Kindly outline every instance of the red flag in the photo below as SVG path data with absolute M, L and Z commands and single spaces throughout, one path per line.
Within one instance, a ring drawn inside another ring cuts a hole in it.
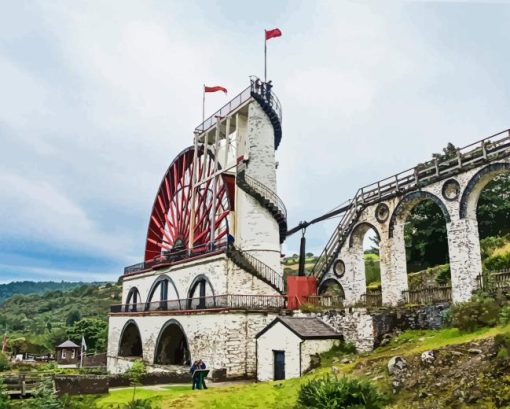
M 204 86 L 204 92 L 215 92 L 222 91 L 226 94 L 227 93 L 227 89 L 221 86 L 211 86 L 213 87 Z
M 276 29 L 269 30 L 265 30 L 265 39 L 268 40 L 272 38 L 274 38 L 282 36 L 282 33 L 280 29 L 278 28 L 274 28 Z

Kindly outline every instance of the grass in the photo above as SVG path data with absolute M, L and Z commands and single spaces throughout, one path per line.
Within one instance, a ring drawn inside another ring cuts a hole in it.
M 144 389 L 137 389 L 136 398 L 141 399 L 148 399 L 157 404 L 163 409 L 180 407 L 195 408 L 227 409 L 256 408 L 274 408 L 289 409 L 295 407 L 300 385 L 312 378 L 330 373 L 332 365 L 336 366 L 340 373 L 349 374 L 364 375 L 360 370 L 369 362 L 378 362 L 379 373 L 384 375 L 379 381 L 375 382 L 382 390 L 387 390 L 389 385 L 385 370 L 385 366 L 389 358 L 396 355 L 405 356 L 415 355 L 427 350 L 436 349 L 450 345 L 461 344 L 494 336 L 498 334 L 510 331 L 510 325 L 491 328 L 485 328 L 469 333 L 462 332 L 454 328 L 449 328 L 438 330 L 410 330 L 393 339 L 388 345 L 379 348 L 372 352 L 354 355 L 349 348 L 340 346 L 335 349 L 322 355 L 322 366 L 301 378 L 283 381 L 255 383 L 211 388 L 205 391 L 191 390 L 191 385 L 169 386 L 160 390 Z M 98 408 L 105 409 L 130 401 L 132 396 L 132 389 L 120 389 L 94 399 Z M 347 357 L 353 361 L 347 364 L 333 363 L 335 357 Z

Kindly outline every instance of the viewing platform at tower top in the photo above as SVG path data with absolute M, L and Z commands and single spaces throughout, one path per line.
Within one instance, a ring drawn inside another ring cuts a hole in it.
M 215 131 L 217 123 L 221 123 L 220 134 L 219 132 L 220 139 L 231 132 L 227 129 L 223 119 L 229 116 L 233 116 L 237 113 L 242 113 L 246 115 L 246 110 L 249 102 L 255 100 L 261 104 L 266 112 L 272 119 L 279 129 L 279 136 L 275 145 L 277 147 L 281 138 L 281 133 L 282 113 L 281 104 L 279 100 L 272 90 L 272 85 L 271 81 L 263 82 L 256 77 L 250 77 L 250 85 L 238 94 L 218 110 L 207 118 L 195 128 L 194 132 L 198 137 L 200 142 L 212 143 L 215 138 Z

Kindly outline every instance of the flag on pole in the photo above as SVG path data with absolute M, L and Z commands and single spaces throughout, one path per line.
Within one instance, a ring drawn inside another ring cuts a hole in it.
M 282 31 L 278 28 L 273 28 L 275 29 L 268 30 L 264 30 L 265 32 L 264 54 L 264 82 L 267 82 L 267 40 L 278 37 L 282 36 Z
M 81 347 L 82 351 L 83 353 L 83 351 L 87 351 L 87 347 L 84 336 L 82 335 Z
M 280 29 L 279 28 L 275 28 L 270 30 L 265 30 L 265 37 L 266 41 L 272 38 L 274 38 L 282 36 L 282 33 Z
M 204 92 L 208 93 L 210 92 L 214 92 L 223 91 L 226 95 L 227 93 L 227 89 L 221 86 L 210 86 L 212 87 L 206 86 L 204 84 Z

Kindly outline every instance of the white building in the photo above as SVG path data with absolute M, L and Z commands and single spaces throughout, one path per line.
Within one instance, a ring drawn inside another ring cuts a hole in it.
M 269 325 L 256 335 L 257 341 L 257 379 L 260 381 L 279 380 L 299 377 L 310 369 L 313 356 L 329 350 L 343 337 L 319 318 L 308 318 L 280 316 L 274 319 Z
M 281 115 L 279 103 L 267 85 L 258 80 L 195 129 L 193 146 L 182 151 L 169 167 L 158 190 L 149 221 L 144 262 L 126 268 L 123 277 L 122 305 L 112 306 L 109 319 L 108 368 L 112 373 L 124 372 L 135 359 L 143 359 L 150 371 L 188 372 L 191 361 L 203 359 L 217 379 L 255 377 L 256 346 L 255 335 L 274 319 L 285 304 L 283 276 L 280 262 L 282 242 L 287 229 L 285 207 L 276 194 L 275 150 L 281 139 Z

